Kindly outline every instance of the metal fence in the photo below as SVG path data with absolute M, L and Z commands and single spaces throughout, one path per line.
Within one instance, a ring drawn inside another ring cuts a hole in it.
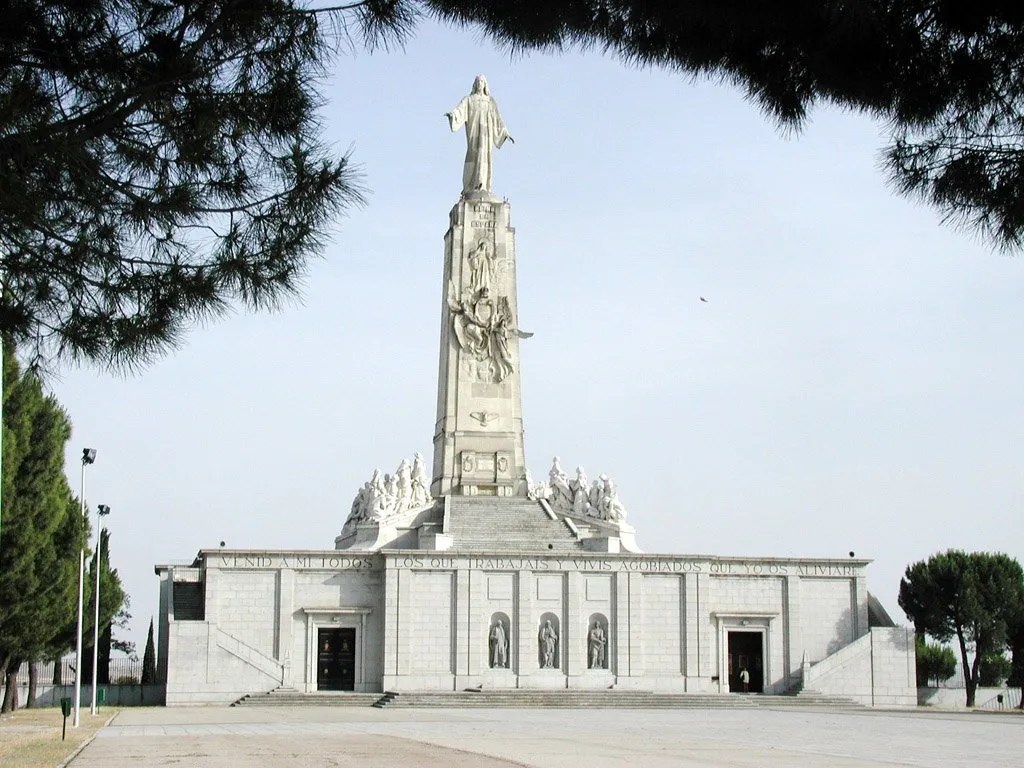
M 42 684 L 56 683 L 65 685 L 74 682 L 76 664 L 74 654 L 55 662 L 37 662 L 37 681 Z M 141 682 L 142 666 L 142 660 L 125 657 L 110 658 L 109 667 L 109 684 L 137 684 Z M 19 686 L 27 685 L 29 681 L 29 663 L 24 663 L 19 670 L 16 680 Z M 60 677 L 55 680 L 54 671 L 59 664 Z M 91 683 L 91 675 L 89 680 L 83 682 Z

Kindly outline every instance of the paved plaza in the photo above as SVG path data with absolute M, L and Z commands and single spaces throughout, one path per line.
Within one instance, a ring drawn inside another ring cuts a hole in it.
M 552 768 L 559 766 L 642 766 L 646 768 L 681 766 L 704 768 L 903 766 L 946 768 L 989 768 L 1019 765 L 1024 739 L 1024 716 L 994 713 L 796 709 L 632 710 L 496 709 L 480 710 L 284 707 L 280 708 L 191 708 L 123 710 L 72 762 L 69 768 L 134 768 L 138 766 L 188 766 L 192 768 L 276 768 L 424 766 L 451 768 L 521 766 Z

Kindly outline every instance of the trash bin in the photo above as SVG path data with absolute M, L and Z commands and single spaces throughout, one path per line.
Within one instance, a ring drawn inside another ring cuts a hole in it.
M 101 704 L 105 702 L 106 696 L 106 689 L 100 686 L 97 690 L 97 704 Z
M 63 717 L 67 717 L 71 714 L 72 708 L 72 699 L 69 697 L 62 697 L 60 700 L 60 704 Z

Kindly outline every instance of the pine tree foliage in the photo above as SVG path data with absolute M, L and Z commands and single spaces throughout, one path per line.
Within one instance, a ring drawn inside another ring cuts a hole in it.
M 390 45 L 402 42 L 421 14 L 476 28 L 515 52 L 598 48 L 632 65 L 653 66 L 736 84 L 781 125 L 798 129 L 818 103 L 864 111 L 888 123 L 892 133 L 886 161 L 893 184 L 902 192 L 927 199 L 949 220 L 975 228 L 999 245 L 1014 250 L 1024 243 L 1024 4 L 1016 0 L 787 0 L 770 3 L 730 0 L 367 0 L 333 6 L 310 0 L 79 0 L 9 0 L 0 31 L 0 328 L 10 334 L 33 362 L 64 356 L 124 367 L 140 366 L 179 342 L 185 331 L 234 307 L 266 309 L 296 295 L 310 259 L 319 253 L 336 215 L 362 200 L 359 178 L 347 156 L 335 156 L 323 145 L 318 118 L 323 79 L 337 44 Z
M 158 682 L 157 677 L 156 656 L 154 636 L 154 625 L 151 617 L 143 658 L 143 664 L 141 680 L 141 685 L 152 685 Z
M 1016 622 L 1024 609 L 1024 572 L 1017 561 L 1004 554 L 950 550 L 908 566 L 900 584 L 899 603 L 919 634 L 927 634 L 943 642 L 955 639 L 960 651 L 966 686 L 967 706 L 974 706 L 976 690 L 981 679 L 980 666 L 983 658 L 991 654 L 1000 654 L 1010 646 Z
M 922 197 L 939 208 L 946 219 L 975 228 L 999 246 L 1014 250 L 1024 245 L 1024 3 L 1017 0 L 785 0 L 770 3 L 745 0 L 457 0 L 423 0 L 432 11 L 448 21 L 483 28 L 495 41 L 516 51 L 597 48 L 633 64 L 674 69 L 684 75 L 717 78 L 743 87 L 752 100 L 785 126 L 799 127 L 816 104 L 832 104 L 869 113 L 888 122 L 892 133 L 886 160 L 893 184 L 904 193 Z
M 186 329 L 238 305 L 256 309 L 270 308 L 296 293 L 309 259 L 320 251 L 334 215 L 362 199 L 357 175 L 347 157 L 332 156 L 320 141 L 318 88 L 335 43 L 352 27 L 369 35 L 396 34 L 404 17 L 390 2 L 355 3 L 348 9 L 316 14 L 290 0 L 196 0 L 182 4 L 155 0 L 10 0 L 5 6 L 0 33 L 0 263 L 3 286 L 0 326 L 33 362 L 60 355 L 125 367 L 142 364 L 175 344 Z
M 64 447 L 71 434 L 67 416 L 54 398 L 45 395 L 38 379 L 31 373 L 21 374 L 13 355 L 4 355 L 3 452 L 2 537 L 0 541 L 0 666 L 15 671 L 22 662 L 52 657 L 63 625 L 73 612 L 77 596 L 77 570 L 79 554 L 87 536 L 87 527 L 70 492 L 63 470 Z M 3 707 L 11 707 L 9 692 Z

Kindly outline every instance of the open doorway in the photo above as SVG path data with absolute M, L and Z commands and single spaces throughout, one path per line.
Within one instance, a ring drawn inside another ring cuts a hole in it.
M 762 693 L 764 689 L 764 663 L 763 633 L 755 631 L 728 631 L 728 672 L 729 688 L 731 692 L 745 692 L 742 680 L 742 671 L 746 670 L 749 675 L 749 680 L 745 691 L 752 693 Z

